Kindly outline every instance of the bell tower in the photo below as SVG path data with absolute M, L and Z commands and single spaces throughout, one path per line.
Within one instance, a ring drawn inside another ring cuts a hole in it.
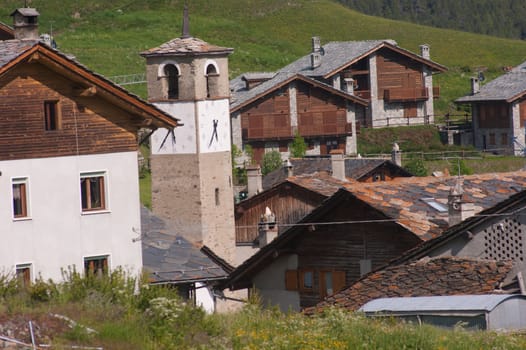
M 152 134 L 151 142 L 152 196 L 152 209 L 155 214 L 172 223 L 181 235 L 192 241 L 206 245 L 229 263 L 234 264 L 235 242 L 234 204 L 231 157 L 231 135 L 229 107 L 228 57 L 234 49 L 212 45 L 190 35 L 187 9 L 185 7 L 182 35 L 157 47 L 141 53 L 146 59 L 146 75 L 149 101 L 161 109 L 179 119 L 183 126 L 173 130 L 159 129 Z

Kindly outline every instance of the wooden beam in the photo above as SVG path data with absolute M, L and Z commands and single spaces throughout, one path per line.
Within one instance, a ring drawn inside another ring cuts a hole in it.
M 86 97 L 91 97 L 97 94 L 97 90 L 95 86 L 91 86 L 87 87 L 74 87 L 73 89 L 73 93 L 75 96 Z

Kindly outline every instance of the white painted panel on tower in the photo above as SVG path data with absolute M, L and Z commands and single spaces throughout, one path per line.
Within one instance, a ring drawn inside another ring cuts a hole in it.
M 151 150 L 152 154 L 197 154 L 196 138 L 195 107 L 194 102 L 156 102 L 155 105 L 162 110 L 179 119 L 183 125 L 174 129 L 173 132 L 164 128 L 160 128 L 153 133 L 151 137 Z
M 231 147 L 231 133 L 230 122 L 229 103 L 227 99 L 223 99 L 219 100 L 208 100 L 198 102 L 200 145 L 200 153 L 208 153 L 230 151 Z

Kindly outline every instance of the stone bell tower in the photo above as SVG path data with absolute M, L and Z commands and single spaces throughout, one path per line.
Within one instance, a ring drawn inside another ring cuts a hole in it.
M 235 245 L 234 200 L 232 178 L 231 151 L 231 134 L 229 110 L 229 96 L 228 57 L 234 49 L 212 45 L 190 35 L 187 11 L 185 7 L 182 36 L 141 53 L 146 59 L 148 99 L 159 108 L 179 119 L 183 126 L 174 130 L 160 129 L 154 132 L 151 137 L 152 211 L 175 226 L 180 234 L 191 241 L 206 245 L 222 258 L 234 264 Z

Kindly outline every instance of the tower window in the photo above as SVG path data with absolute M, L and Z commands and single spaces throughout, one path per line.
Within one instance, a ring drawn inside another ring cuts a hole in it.
M 164 66 L 164 71 L 167 82 L 167 97 L 170 99 L 178 99 L 179 97 L 179 72 L 176 66 L 171 64 Z
M 57 130 L 61 128 L 60 122 L 60 118 L 59 107 L 58 101 L 44 101 L 44 116 L 45 130 L 48 131 Z
M 209 64 L 206 69 L 206 80 L 207 96 L 208 98 L 213 97 L 218 95 L 218 81 L 219 75 L 217 71 L 215 66 L 213 64 Z
M 216 206 L 219 206 L 220 204 L 219 189 L 220 188 L 215 188 L 215 202 Z

